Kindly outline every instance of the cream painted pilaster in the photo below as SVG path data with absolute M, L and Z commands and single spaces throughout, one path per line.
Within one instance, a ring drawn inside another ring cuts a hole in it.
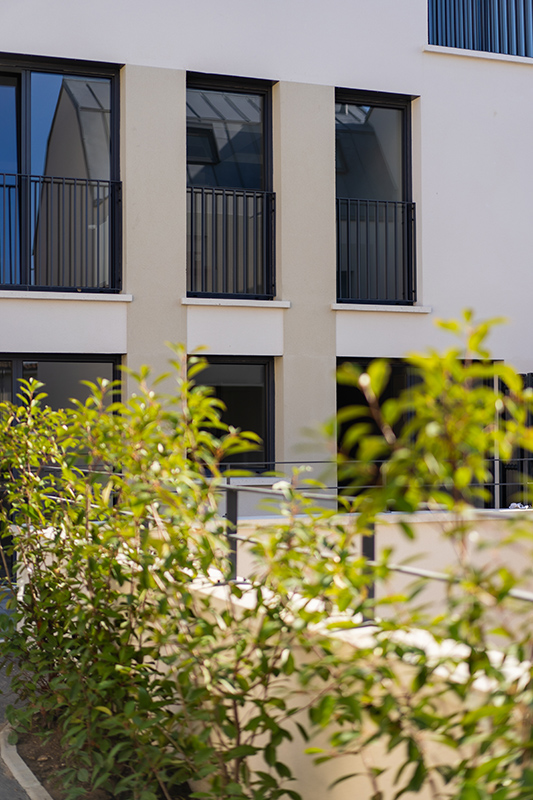
M 291 308 L 285 313 L 284 356 L 276 362 L 276 456 L 279 461 L 296 461 L 328 458 L 327 450 L 317 444 L 302 452 L 302 429 L 315 428 L 335 413 L 335 318 L 330 306 L 336 297 L 334 88 L 330 87 L 282 82 L 273 87 L 274 188 L 276 192 L 277 224 L 277 290 L 279 298 L 291 300 Z
M 124 185 L 124 290 L 134 296 L 128 312 L 128 366 L 135 369 L 145 362 L 152 365 L 156 374 L 166 369 L 168 352 L 164 346 L 165 341 L 184 342 L 186 337 L 186 313 L 180 301 L 186 293 L 186 71 L 126 65 L 122 72 L 121 91 L 121 143 L 122 177 Z

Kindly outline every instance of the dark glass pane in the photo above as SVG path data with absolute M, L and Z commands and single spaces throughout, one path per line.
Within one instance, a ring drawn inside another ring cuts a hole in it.
M 26 380 L 31 377 L 37 379 L 45 384 L 44 390 L 48 395 L 46 403 L 55 409 L 71 406 L 71 397 L 83 401 L 89 396 L 89 388 L 80 382 L 86 380 L 94 382 L 100 377 L 111 381 L 113 377 L 113 364 L 101 362 L 51 361 L 23 361 L 23 376 Z
M 0 283 L 5 284 L 17 283 L 19 279 L 20 259 L 19 214 L 20 209 L 19 204 L 18 184 L 16 175 L 19 171 L 18 132 L 18 80 L 13 76 L 0 76 Z
M 346 103 L 336 103 L 335 108 L 336 140 L 336 197 L 356 199 L 391 201 L 403 200 L 402 147 L 402 110 L 398 109 L 363 106 Z
M 0 402 L 12 402 L 12 361 L 0 361 Z
M 266 368 L 264 364 L 250 364 L 220 363 L 211 365 L 198 376 L 197 381 L 214 388 L 215 395 L 227 406 L 222 415 L 223 422 L 246 431 L 251 431 L 259 435 L 263 443 L 260 448 L 251 452 L 237 455 L 231 458 L 232 463 L 264 464 L 266 459 L 265 442 L 267 437 L 266 412 Z
M 110 81 L 106 79 L 57 75 L 44 73 L 31 73 L 31 174 L 77 178 L 110 179 Z
M 10 76 L 0 76 L 0 173 L 9 173 L 13 174 L 18 172 L 18 136 L 17 113 L 17 78 Z
M 206 90 L 189 88 L 187 92 L 187 169 L 189 186 L 202 186 L 255 189 L 263 190 L 263 99 L 261 95 L 223 91 Z

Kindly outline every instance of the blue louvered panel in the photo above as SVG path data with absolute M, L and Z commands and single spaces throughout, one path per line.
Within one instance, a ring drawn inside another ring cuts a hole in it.
M 533 0 L 429 0 L 429 43 L 444 46 L 522 56 L 533 57 Z

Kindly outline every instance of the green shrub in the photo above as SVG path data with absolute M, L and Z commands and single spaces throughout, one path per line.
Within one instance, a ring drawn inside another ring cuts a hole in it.
M 357 512 L 347 520 L 305 498 L 295 480 L 280 483 L 281 515 L 253 544 L 256 570 L 247 582 L 231 580 L 226 523 L 218 511 L 222 459 L 253 446 L 254 436 L 225 428 L 219 420 L 220 403 L 190 380 L 203 364 L 195 359 L 187 374 L 185 353 L 178 349 L 173 364 L 175 392 L 159 395 L 146 370 L 137 375 L 137 393 L 126 403 L 113 402 L 113 386 L 101 381 L 84 404 L 56 413 L 45 407 L 38 382 L 23 383 L 21 405 L 0 404 L 0 470 L 7 493 L 0 512 L 0 525 L 12 534 L 20 572 L 15 614 L 1 617 L 5 661 L 15 663 L 14 688 L 27 703 L 25 710 L 10 713 L 15 724 L 59 725 L 73 765 L 64 771 L 73 798 L 82 796 L 88 786 L 107 786 L 116 796 L 144 800 L 170 796 L 173 786 L 198 780 L 196 796 L 212 800 L 299 798 L 290 765 L 283 760 L 283 744 L 298 735 L 317 762 L 346 755 L 348 778 L 355 755 L 378 800 L 387 763 L 374 767 L 364 756 L 377 740 L 402 755 L 395 796 L 429 786 L 434 797 L 509 800 L 532 797 L 531 677 L 529 608 L 512 597 L 522 578 L 500 564 L 480 569 L 470 557 L 471 521 L 495 446 L 505 459 L 519 446 L 533 450 L 533 431 L 527 424 L 532 398 L 512 368 L 489 361 L 483 343 L 491 325 L 474 326 L 466 315 L 467 349 L 412 358 L 421 382 L 396 401 L 379 402 L 388 369 L 379 361 L 364 376 L 345 371 L 341 379 L 358 383 L 368 397 L 368 413 L 377 422 L 381 434 L 369 438 L 361 426 L 349 436 L 363 467 L 353 484 L 372 473 L 374 486 L 342 502 L 344 510 Z M 381 590 L 379 601 L 372 598 L 371 584 L 383 585 L 390 573 L 391 552 L 370 565 L 359 553 L 360 535 L 370 533 L 376 516 L 394 506 L 410 513 L 423 505 L 451 510 L 448 532 L 458 551 L 456 570 L 449 577 L 448 605 L 435 619 L 417 609 L 418 584 L 396 598 Z M 520 519 L 509 535 L 530 544 L 531 526 Z M 362 619 L 375 618 L 356 646 L 347 646 L 344 634 L 361 632 Z M 326 730 L 329 743 L 318 745 L 313 736 Z M 393 604 L 397 615 L 379 614 Z M 490 654 L 498 635 L 498 654 Z

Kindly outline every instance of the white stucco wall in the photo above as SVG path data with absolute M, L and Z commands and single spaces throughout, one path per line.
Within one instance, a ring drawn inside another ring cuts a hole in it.
M 328 418 L 334 411 L 333 373 L 336 356 L 400 356 L 409 351 L 447 344 L 449 338 L 434 328 L 434 318 L 457 316 L 463 307 L 473 307 L 479 317 L 504 316 L 510 320 L 491 337 L 494 355 L 514 363 L 520 371 L 533 371 L 531 298 L 533 294 L 530 232 L 533 215 L 531 137 L 533 129 L 533 59 L 492 56 L 427 46 L 427 0 L 271 0 L 270 4 L 240 0 L 187 2 L 183 0 L 96 0 L 88 6 L 79 0 L 10 0 L 1 6 L 0 52 L 123 63 L 121 90 L 121 168 L 124 185 L 124 287 L 134 298 L 118 336 L 116 318 L 106 330 L 99 306 L 83 308 L 83 330 L 94 330 L 94 340 L 79 338 L 75 347 L 127 353 L 127 364 L 154 363 L 157 372 L 165 366 L 164 339 L 187 341 L 191 348 L 204 343 L 211 352 L 276 356 L 276 404 L 277 451 L 287 459 L 293 459 L 302 426 Z M 185 294 L 185 70 L 273 80 L 274 185 L 276 198 L 278 300 L 290 302 L 290 308 L 251 311 L 235 306 L 207 308 L 182 305 Z M 413 197 L 417 205 L 418 304 L 427 312 L 418 314 L 335 309 L 335 256 L 333 87 L 403 93 L 412 96 Z M 16 349 L 7 304 L 0 306 L 0 353 Z M 71 323 L 71 305 L 65 303 L 54 310 L 56 330 L 65 330 Z M 41 309 L 28 326 L 25 341 L 40 324 Z M 64 349 L 49 334 L 44 347 Z

